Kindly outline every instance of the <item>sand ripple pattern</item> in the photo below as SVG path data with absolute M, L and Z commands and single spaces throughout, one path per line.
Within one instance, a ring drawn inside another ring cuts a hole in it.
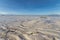
M 56 19 L 56 17 L 55 18 L 52 18 L 52 17 L 45 17 L 44 15 L 42 18 L 41 16 L 36 16 L 36 17 L 35 16 L 28 16 L 28 17 L 27 16 L 9 16 L 8 18 L 7 16 L 1 16 L 1 18 L 0 19 L 3 21 L 0 21 L 0 40 L 60 40 L 60 24 L 59 23 L 60 23 L 60 19 Z M 3 20 L 1 18 L 3 18 Z M 5 20 L 4 18 L 6 18 Z M 53 20 L 53 19 L 55 19 Z M 6 19 L 7 19 L 7 20 Z

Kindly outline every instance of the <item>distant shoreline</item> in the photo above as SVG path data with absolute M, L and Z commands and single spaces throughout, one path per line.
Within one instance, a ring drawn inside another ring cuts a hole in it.
M 60 15 L 0 15 L 1 16 L 53 16 L 51 17 L 55 16 L 53 17 L 57 16 L 55 17 L 60 17 Z

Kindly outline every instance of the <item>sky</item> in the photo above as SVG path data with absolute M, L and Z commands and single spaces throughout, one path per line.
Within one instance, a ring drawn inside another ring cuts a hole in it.
M 16 15 L 45 15 L 56 14 L 60 14 L 60 0 L 0 0 L 0 14 L 7 14 L 11 15 L 9 14 Z

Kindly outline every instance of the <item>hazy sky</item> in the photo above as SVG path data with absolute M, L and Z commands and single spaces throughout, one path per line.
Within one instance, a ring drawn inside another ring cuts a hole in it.
M 60 0 L 0 0 L 0 14 L 10 14 L 23 15 L 42 15 L 55 14 L 60 14 Z

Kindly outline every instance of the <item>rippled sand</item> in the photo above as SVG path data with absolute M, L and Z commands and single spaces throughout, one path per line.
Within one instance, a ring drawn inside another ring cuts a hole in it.
M 60 17 L 59 16 L 57 17 L 53 16 L 55 17 L 51 16 L 0 16 L 0 40 L 60 40 Z

